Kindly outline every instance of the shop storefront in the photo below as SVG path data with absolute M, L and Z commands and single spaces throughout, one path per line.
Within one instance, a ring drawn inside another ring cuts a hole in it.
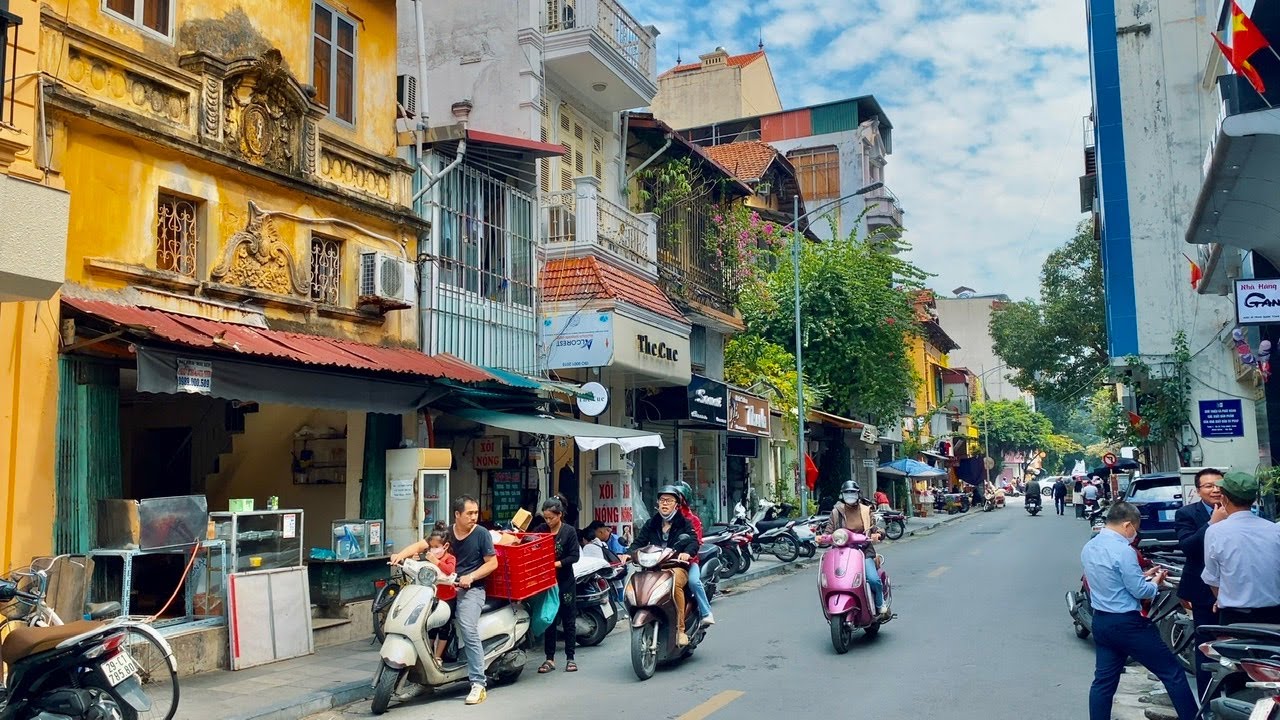
M 730 512 L 736 503 L 744 501 L 761 469 L 770 466 L 771 413 L 768 401 L 731 386 L 728 392 L 727 435 L 726 439 L 727 495 L 725 502 Z M 758 495 L 759 487 L 753 490 Z

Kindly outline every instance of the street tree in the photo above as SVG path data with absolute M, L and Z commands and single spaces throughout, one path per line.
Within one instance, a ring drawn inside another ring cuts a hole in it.
M 798 429 L 796 409 L 798 393 L 795 356 L 785 348 L 762 337 L 752 334 L 739 334 L 725 344 L 725 380 L 733 385 L 754 390 L 760 388 L 762 394 L 768 397 L 772 406 L 781 411 L 784 423 L 793 438 Z M 807 378 L 804 384 L 805 402 L 807 407 L 818 407 L 825 397 L 823 388 Z
M 1077 406 L 1080 398 L 1091 392 L 1095 383 L 1107 369 L 1109 358 L 1107 345 L 1100 245 L 1094 236 L 1092 220 L 1079 223 L 1075 236 L 1051 253 L 1041 267 L 1040 300 L 1028 299 L 1004 305 L 993 313 L 990 328 L 996 354 L 1016 371 L 1012 380 L 1018 387 L 1031 391 L 1036 397 L 1067 407 Z
M 988 455 L 998 463 L 1011 454 L 1022 454 L 1027 455 L 1040 450 L 1050 451 L 1052 424 L 1045 416 L 1035 411 L 1025 402 L 1018 400 L 999 400 L 973 404 L 970 411 L 970 423 L 979 430 L 981 446 L 987 449 Z

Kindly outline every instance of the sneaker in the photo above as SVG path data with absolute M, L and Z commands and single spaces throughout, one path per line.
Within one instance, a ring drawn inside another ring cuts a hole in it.
M 714 625 L 715 621 L 713 613 L 709 613 L 701 619 L 702 625 L 709 626 Z
M 485 686 L 477 684 L 472 684 L 470 693 L 469 693 L 465 701 L 465 705 L 474 705 L 479 704 L 485 701 L 487 697 L 487 692 Z
M 881 604 L 878 609 L 878 614 L 882 616 L 886 616 L 890 613 L 887 604 Z
M 682 631 L 677 634 L 677 647 L 685 647 L 690 644 L 690 640 L 688 636 L 685 632 Z

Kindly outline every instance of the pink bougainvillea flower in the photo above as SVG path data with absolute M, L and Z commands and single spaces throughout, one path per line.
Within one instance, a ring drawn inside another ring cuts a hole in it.
M 723 222 L 723 216 L 721 215 L 716 215 L 713 217 L 713 221 L 718 224 L 724 223 Z
M 892 325 L 894 325 L 896 321 L 895 318 L 891 317 L 887 317 L 886 320 L 887 324 Z
M 763 230 L 766 235 L 771 235 L 774 231 L 774 227 L 772 223 L 766 223 Z

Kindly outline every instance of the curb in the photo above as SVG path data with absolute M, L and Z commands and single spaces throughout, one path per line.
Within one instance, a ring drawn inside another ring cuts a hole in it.
M 796 572 L 816 563 L 816 554 L 814 558 L 799 559 L 790 563 L 778 563 L 757 572 L 749 572 L 745 575 L 737 575 L 721 581 L 719 587 L 721 592 L 762 579 L 782 574 Z
M 255 710 L 250 713 L 231 717 L 226 720 L 294 720 L 372 697 L 373 689 L 370 679 L 343 683 L 330 690 L 319 690 L 297 698 L 286 700 L 272 706 Z

